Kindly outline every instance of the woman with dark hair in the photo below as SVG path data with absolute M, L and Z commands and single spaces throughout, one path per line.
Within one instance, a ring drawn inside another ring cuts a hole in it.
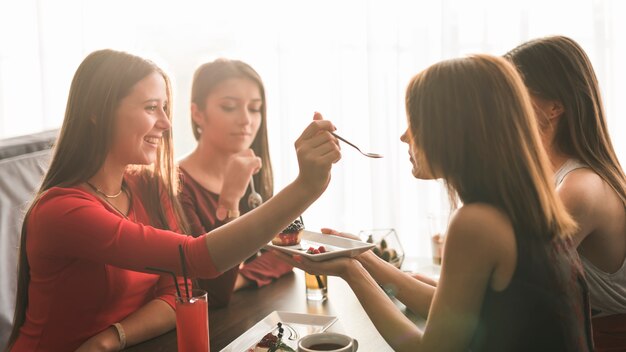
M 268 200 L 273 194 L 273 177 L 268 144 L 266 103 L 264 86 L 258 73 L 246 63 L 236 60 L 218 59 L 202 65 L 195 72 L 192 84 L 191 119 L 194 136 L 198 142 L 194 151 L 179 162 L 182 179 L 181 204 L 190 224 L 192 234 L 196 236 L 206 233 L 251 210 L 248 200 L 251 193 L 249 186 L 251 179 L 262 200 Z M 292 271 L 292 267 L 279 260 L 270 252 L 265 252 L 240 266 L 236 266 L 214 279 L 201 279 L 197 281 L 200 288 L 208 292 L 209 306 L 213 308 L 227 305 L 234 291 L 253 285 L 259 287 L 269 284 L 272 280 Z
M 317 115 L 295 143 L 300 167 L 298 178 L 254 212 L 200 237 L 182 236 L 187 227 L 177 197 L 177 188 L 172 148 L 170 83 L 165 73 L 152 62 L 126 53 L 110 50 L 99 50 L 87 56 L 77 70 L 71 84 L 65 117 L 50 166 L 26 216 L 22 230 L 16 309 L 13 329 L 7 349 L 11 351 L 116 351 L 166 332 L 175 326 L 174 283 L 171 277 L 156 275 L 145 268 L 152 265 L 182 275 L 178 249 L 181 245 L 186 255 L 186 265 L 191 277 L 215 277 L 253 254 L 306 209 L 327 188 L 332 164 L 340 158 L 338 142 L 330 133 L 335 127 Z
M 529 41 L 515 48 L 504 56 L 518 68 L 529 91 L 540 128 L 543 144 L 551 162 L 557 192 L 579 227 L 573 238 L 584 268 L 590 292 L 595 346 L 597 351 L 626 351 L 626 178 L 614 151 L 609 134 L 597 79 L 590 61 L 582 48 L 572 39 L 561 36 L 553 36 Z
M 316 263 L 300 256 L 279 255 L 288 262 L 313 274 L 337 275 L 347 281 L 380 333 L 395 351 L 592 351 L 587 291 L 578 256 L 571 242 L 576 226 L 549 182 L 549 161 L 543 150 L 528 93 L 514 67 L 502 58 L 480 55 L 437 63 L 415 76 L 407 87 L 406 100 L 408 127 L 400 139 L 408 144 L 412 173 L 417 179 L 445 179 L 450 195 L 463 203 L 454 214 L 448 228 L 439 283 L 434 287 L 412 278 L 369 251 L 352 259 L 344 258 Z M 423 332 L 397 309 L 379 284 L 412 310 L 428 318 Z

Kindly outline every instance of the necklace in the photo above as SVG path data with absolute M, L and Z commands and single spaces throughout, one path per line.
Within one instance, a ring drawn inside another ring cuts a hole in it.
M 123 183 L 120 192 L 114 196 L 110 196 L 99 190 L 96 186 L 92 184 L 88 181 L 86 181 L 87 185 L 95 192 L 99 195 L 104 196 L 103 200 L 108 204 L 116 211 L 126 219 L 129 220 L 129 217 L 112 203 L 107 198 L 115 198 L 119 196 L 123 192 L 126 194 L 129 200 L 130 207 L 129 208 L 129 216 L 132 211 L 132 198 L 129 192 L 126 190 L 125 183 Z
M 108 199 L 115 198 L 119 197 L 122 193 L 124 189 L 123 184 L 122 186 L 117 194 L 113 195 L 109 195 L 104 192 L 94 185 L 88 181 L 85 182 L 94 190 L 94 191 Z

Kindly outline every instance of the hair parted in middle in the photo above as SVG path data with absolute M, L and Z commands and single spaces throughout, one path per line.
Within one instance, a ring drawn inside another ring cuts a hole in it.
M 207 98 L 216 86 L 229 79 L 240 78 L 249 80 L 258 86 L 259 91 L 262 102 L 260 110 L 261 114 L 261 123 L 256 136 L 252 143 L 251 148 L 257 156 L 261 158 L 263 166 L 258 173 L 253 176 L 257 191 L 265 201 L 273 196 L 273 174 L 269 150 L 267 126 L 267 116 L 266 97 L 264 85 L 259 74 L 249 65 L 242 61 L 223 58 L 220 58 L 213 61 L 203 64 L 196 69 L 193 78 L 191 94 L 191 103 L 196 104 L 199 110 L 205 110 Z M 191 119 L 192 131 L 197 141 L 200 137 L 199 126 Z M 240 204 L 243 208 L 247 207 L 248 192 L 242 199 Z

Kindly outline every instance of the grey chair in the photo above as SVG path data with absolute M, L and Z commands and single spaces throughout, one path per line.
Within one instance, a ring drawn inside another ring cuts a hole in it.
M 51 159 L 51 152 L 50 147 L 57 133 L 50 132 L 41 134 L 26 136 L 22 139 L 18 138 L 0 141 L 0 350 L 4 349 L 12 327 L 15 304 L 15 298 L 17 278 L 18 251 L 23 217 L 39 186 Z

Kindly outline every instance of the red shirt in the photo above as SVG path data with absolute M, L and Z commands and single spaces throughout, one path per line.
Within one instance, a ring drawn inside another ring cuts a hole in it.
M 269 284 L 275 279 L 292 271 L 292 267 L 279 259 L 271 252 L 264 253 L 239 267 L 234 267 L 216 278 L 197 280 L 198 286 L 208 292 L 209 304 L 212 308 L 224 306 L 228 304 L 231 298 L 234 286 L 238 273 L 255 283 L 259 287 Z M 197 236 L 211 231 L 225 223 L 216 218 L 216 211 L 218 203 L 219 195 L 207 190 L 196 182 L 184 169 L 180 168 L 182 181 L 182 190 L 180 196 L 180 201 L 190 225 L 192 235 Z M 241 210 L 242 214 L 250 211 L 247 207 Z
M 28 218 L 27 227 L 26 249 L 30 266 L 29 302 L 26 313 L 26 318 L 12 351 L 73 351 L 88 339 L 129 315 L 153 299 L 161 299 L 174 308 L 175 290 L 172 277 L 168 275 L 162 276 L 144 272 L 146 266 L 158 267 L 182 274 L 177 245 L 182 244 L 186 255 L 189 276 L 216 277 L 218 273 L 211 259 L 203 237 L 195 238 L 151 227 L 149 217 L 137 196 L 133 196 L 129 219 L 124 218 L 99 198 L 78 188 L 62 188 L 54 187 L 47 191 L 33 209 Z M 129 182 L 129 190 L 133 195 L 133 185 Z M 178 280 L 182 286 L 184 280 Z

